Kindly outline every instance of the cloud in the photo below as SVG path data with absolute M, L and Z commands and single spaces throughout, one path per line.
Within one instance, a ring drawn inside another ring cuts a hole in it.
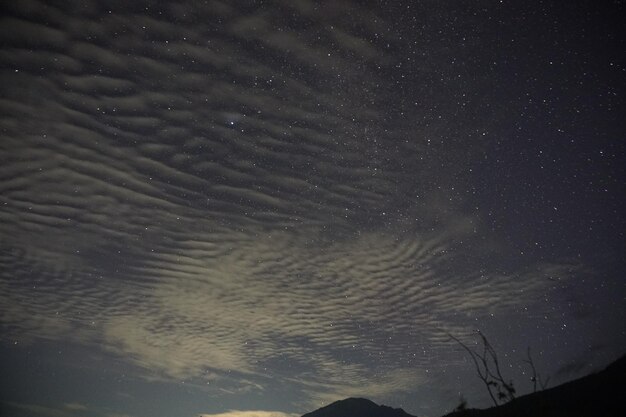
M 314 409 L 322 407 L 332 402 L 352 397 L 366 397 L 382 403 L 390 395 L 413 392 L 415 387 L 425 383 L 426 379 L 419 371 L 406 369 L 396 369 L 381 375 L 371 376 L 369 378 L 361 379 L 359 385 L 346 383 L 333 385 L 331 384 L 320 384 L 316 386 L 311 386 L 310 382 L 302 380 L 294 382 L 308 386 L 308 391 L 312 393 L 310 399 L 302 406 L 307 409 Z M 354 376 L 363 378 L 363 371 L 357 371 Z M 335 364 L 340 369 L 345 371 L 345 367 L 340 364 Z
M 5 404 L 12 408 L 27 411 L 36 415 L 50 417 L 70 417 L 78 415 L 78 412 L 86 411 L 89 408 L 77 403 L 73 403 L 65 404 L 62 408 L 58 408 L 36 404 L 9 402 L 5 402 Z
M 451 354 L 445 331 L 463 333 L 473 326 L 477 317 L 509 313 L 525 303 L 540 317 L 545 309 L 536 301 L 552 291 L 554 277 L 564 285 L 581 270 L 579 264 L 565 260 L 488 269 L 486 259 L 508 260 L 502 251 L 484 250 L 492 236 L 448 183 L 462 176 L 474 154 L 466 149 L 427 141 L 450 126 L 436 118 L 406 126 L 394 103 L 376 103 L 380 96 L 400 96 L 387 74 L 395 67 L 384 51 L 397 40 L 375 25 L 388 25 L 365 9 L 354 10 L 354 22 L 345 24 L 343 5 L 320 9 L 310 2 L 282 2 L 289 14 L 294 7 L 311 18 L 309 31 L 295 24 L 281 27 L 275 15 L 258 10 L 237 11 L 218 1 L 193 12 L 202 17 L 175 28 L 157 15 L 140 18 L 130 7 L 95 19 L 87 10 L 80 20 L 70 8 L 57 8 L 30 2 L 12 4 L 16 17 L 1 24 L 7 47 L 1 54 L 8 70 L 2 74 L 3 144 L 0 172 L 0 321 L 2 340 L 60 340 L 97 346 L 139 367 L 144 377 L 216 382 L 220 392 L 267 389 L 269 373 L 282 382 L 292 381 L 312 402 L 361 393 L 380 397 L 424 382 L 419 372 L 437 354 Z M 205 38 L 218 18 L 228 36 Z M 436 102 L 438 93 L 425 94 L 420 100 Z
M 573 359 L 563 364 L 555 371 L 554 376 L 555 379 L 563 381 L 571 380 L 587 373 L 597 371 L 600 369 L 594 369 L 594 361 L 597 365 L 597 358 L 601 352 L 607 348 L 607 345 L 595 343 L 597 344 L 587 346 L 584 352 L 583 352 Z
M 212 414 L 199 414 L 198 417 L 295 417 L 297 414 L 292 414 L 276 411 L 264 411 L 254 410 L 246 411 L 232 410 L 224 413 Z
M 69 410 L 74 411 L 85 411 L 89 408 L 88 407 L 82 404 L 74 402 L 75 403 L 68 403 L 64 404 L 64 407 Z

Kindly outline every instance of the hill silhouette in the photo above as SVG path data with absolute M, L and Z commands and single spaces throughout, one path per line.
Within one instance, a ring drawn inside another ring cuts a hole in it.
M 626 356 L 623 356 L 602 371 L 552 388 L 519 397 L 503 405 L 486 409 L 471 409 L 449 413 L 443 417 L 589 417 L 593 416 L 612 417 L 626 417 Z M 350 398 L 333 403 L 301 417 L 414 417 L 403 410 L 377 404 L 369 400 L 361 398 Z
M 390 417 L 414 417 L 403 410 L 399 408 L 395 409 L 384 405 L 379 405 L 367 399 L 359 398 L 348 398 L 348 399 L 337 401 L 329 405 L 307 414 L 301 417 Z
M 626 356 L 623 356 L 602 371 L 555 387 L 523 396 L 503 405 L 483 410 L 474 409 L 450 413 L 444 417 L 520 417 L 524 416 L 553 417 L 586 417 L 590 416 L 619 417 L 626 416 L 626 380 Z

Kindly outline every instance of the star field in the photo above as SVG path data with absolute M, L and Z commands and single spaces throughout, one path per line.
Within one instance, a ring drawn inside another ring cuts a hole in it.
M 420 416 L 439 416 L 455 408 L 461 393 L 474 408 L 490 405 L 465 353 L 448 335 L 470 342 L 476 329 L 489 336 L 518 392 L 530 392 L 532 383 L 523 360 L 530 345 L 538 367 L 555 385 L 597 370 L 624 353 L 626 309 L 624 272 L 624 40 L 620 30 L 623 3 L 567 5 L 505 1 L 276 1 L 132 2 L 44 2 L 27 0 L 1 6 L 0 29 L 0 352 L 0 407 L 15 416 L 162 416 L 283 417 L 301 414 L 348 396 L 366 397 Z

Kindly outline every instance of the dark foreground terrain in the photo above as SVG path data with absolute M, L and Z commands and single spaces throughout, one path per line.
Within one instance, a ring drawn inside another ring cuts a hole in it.
M 542 391 L 523 396 L 503 405 L 486 409 L 469 409 L 448 414 L 444 417 L 599 417 L 626 417 L 626 355 L 600 372 Z M 339 401 L 307 414 L 301 417 L 413 417 L 402 410 L 376 404 L 370 400 L 357 398 L 351 398 Z

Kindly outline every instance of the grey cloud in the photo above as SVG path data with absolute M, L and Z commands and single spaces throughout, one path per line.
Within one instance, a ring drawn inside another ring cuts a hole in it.
M 78 409 L 74 409 L 66 407 L 61 407 L 57 408 L 44 405 L 36 404 L 23 403 L 11 402 L 3 402 L 3 405 L 6 405 L 10 408 L 21 410 L 24 410 L 30 413 L 34 413 L 37 415 L 52 417 L 66 417 L 75 416 L 75 412 Z
M 554 378 L 558 380 L 565 381 L 573 379 L 591 371 L 596 371 L 599 369 L 595 369 L 593 364 L 599 354 L 608 347 L 607 345 L 601 344 L 595 344 L 588 347 L 584 352 L 558 368 L 554 374 Z
M 88 410 L 88 407 L 80 403 L 74 402 L 72 403 L 68 403 L 64 404 L 64 407 L 69 410 L 76 411 L 84 411 Z
M 51 48 L 57 50 L 62 50 L 66 45 L 68 38 L 65 32 L 40 24 L 35 23 L 20 19 L 6 17 L 0 20 L 0 37 L 6 42 L 15 47 L 30 48 Z
M 201 414 L 197 417 L 295 417 L 295 415 L 282 412 L 278 411 L 250 410 L 241 411 L 239 410 L 232 410 L 227 412 L 216 414 Z
M 125 79 L 99 75 L 93 76 L 88 76 L 81 75 L 77 76 L 68 76 L 63 78 L 63 82 L 68 90 L 78 91 L 85 94 L 90 94 L 110 96 L 114 96 L 131 93 L 135 91 L 136 87 L 134 83 Z
M 449 349 L 445 331 L 463 332 L 479 314 L 509 311 L 522 301 L 532 303 L 551 288 L 545 275 L 567 277 L 577 273 L 577 266 L 562 262 L 522 267 L 511 271 L 483 271 L 462 259 L 474 253 L 459 241 L 475 243 L 474 230 L 482 227 L 437 189 L 441 168 L 426 179 L 419 176 L 442 158 L 457 158 L 413 141 L 393 146 L 382 140 L 408 134 L 393 127 L 372 132 L 371 121 L 384 121 L 393 110 L 375 110 L 369 100 L 385 81 L 368 66 L 345 59 L 353 53 L 387 66 L 382 50 L 352 28 L 327 29 L 343 11 L 336 5 L 318 28 L 338 43 L 333 49 L 310 42 L 312 34 L 275 30 L 269 16 L 257 13 L 242 16 L 225 3 L 213 2 L 203 16 L 223 16 L 235 39 L 221 37 L 207 45 L 181 41 L 181 32 L 192 40 L 206 38 L 207 26 L 192 19 L 182 32 L 155 17 L 140 19 L 129 11 L 120 11 L 80 37 L 81 25 L 70 18 L 71 11 L 52 10 L 48 15 L 56 29 L 45 32 L 40 23 L 12 20 L 8 24 L 19 32 L 37 31 L 27 42 L 43 42 L 55 51 L 32 56 L 19 38 L 7 34 L 6 62 L 29 71 L 4 73 L 4 82 L 15 84 L 14 94 L 0 102 L 11 118 L 3 118 L 0 178 L 0 249 L 0 324 L 4 338 L 69 340 L 101 347 L 146 370 L 144 377 L 214 380 L 235 373 L 231 388 L 261 389 L 264 376 L 261 364 L 282 359 L 307 369 L 307 381 L 284 369 L 282 378 L 296 381 L 317 404 L 340 395 L 367 394 L 382 396 L 423 380 L 414 371 L 429 358 L 412 359 L 416 333 L 429 349 Z M 311 75 L 305 78 L 267 62 L 242 42 L 258 43 L 294 58 Z M 388 208 L 424 183 L 424 205 L 403 212 L 391 212 Z M 362 79 L 365 88 L 349 98 L 337 75 Z M 31 70 L 40 65 L 52 72 L 44 82 Z M 299 2 L 289 6 L 315 14 L 312 3 Z M 99 42 L 97 36 L 113 36 L 114 48 Z M 418 138 L 435 130 L 436 125 L 412 132 Z M 396 352 L 403 361 L 385 360 L 384 351 Z M 32 3 L 25 3 L 23 16 L 32 12 Z M 416 175 L 406 184 L 406 170 Z M 379 368 L 367 369 L 373 357 Z
M 8 66 L 14 71 L 27 71 L 33 73 L 38 73 L 48 71 L 59 71 L 68 72 L 74 74 L 82 71 L 82 63 L 78 60 L 65 54 L 47 51 L 37 51 L 36 53 L 30 50 L 22 49 L 3 49 L 0 54 L 3 63 Z
M 362 57 L 367 60 L 380 60 L 384 56 L 384 52 L 374 47 L 368 42 L 362 38 L 353 35 L 347 32 L 335 28 L 331 33 L 337 41 L 339 45 L 349 51 L 353 51 L 358 56 Z

